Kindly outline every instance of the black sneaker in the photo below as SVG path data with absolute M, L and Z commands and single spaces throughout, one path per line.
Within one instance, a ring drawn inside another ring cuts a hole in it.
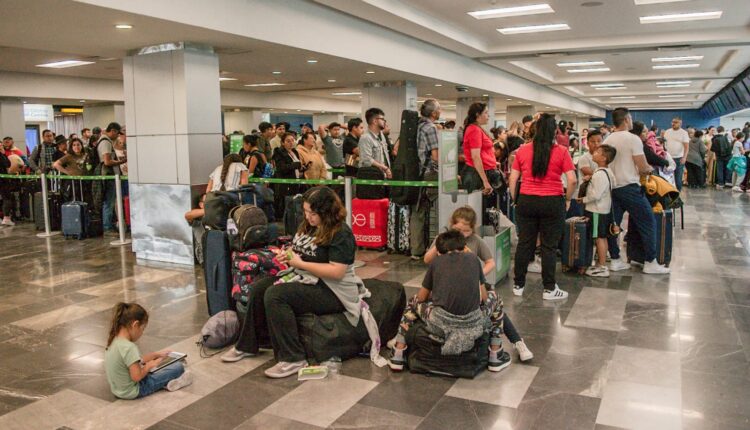
M 507 367 L 511 364 L 511 357 L 507 352 L 503 351 L 494 357 L 491 353 L 488 364 L 488 370 L 492 372 L 498 372 Z
M 405 353 L 404 350 L 400 356 L 396 356 L 392 351 L 391 357 L 388 361 L 389 366 L 392 371 L 399 372 L 403 370 L 406 364 Z

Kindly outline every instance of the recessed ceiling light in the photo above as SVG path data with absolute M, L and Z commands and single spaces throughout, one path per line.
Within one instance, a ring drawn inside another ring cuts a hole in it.
M 488 97 L 488 94 L 484 94 L 481 96 L 485 97 Z
M 275 75 L 279 75 L 283 73 L 280 71 L 272 71 L 271 73 Z
M 430 93 L 426 94 L 426 96 L 433 96 L 431 95 L 433 94 Z
M 692 81 L 688 80 L 675 80 L 673 81 L 661 81 L 656 83 L 657 86 L 664 85 L 673 85 L 688 84 L 688 85 L 692 83 Z
M 686 56 L 664 57 L 658 57 L 650 59 L 653 62 L 663 62 L 686 61 L 698 61 L 702 60 L 705 56 L 700 55 L 698 56 Z
M 594 88 L 605 88 L 618 87 L 622 87 L 625 85 L 622 83 L 603 83 L 601 84 L 591 84 L 590 86 Z
M 435 87 L 442 87 L 442 84 L 434 84 Z
M 70 60 L 60 61 L 36 65 L 36 67 L 53 68 L 65 68 L 81 66 L 86 65 L 93 64 L 95 63 L 90 61 Z
M 364 73 L 369 74 L 373 74 L 376 72 L 374 71 L 367 71 Z
M 114 26 L 116 27 L 114 28 L 119 29 L 132 29 L 133 27 L 132 25 L 128 24 L 118 24 Z
M 300 112 L 301 112 L 301 109 L 298 109 L 295 111 Z
M 318 63 L 318 60 L 313 59 L 309 59 L 308 61 L 307 59 L 307 63 L 312 64 Z
M 618 100 L 629 99 L 634 99 L 637 97 L 633 96 L 616 96 L 612 97 L 609 97 L 614 100 L 616 99 Z
M 321 111 L 322 114 L 325 114 L 327 112 L 325 111 Z
M 272 108 L 267 109 L 270 111 L 271 111 L 275 110 Z
M 334 79 L 328 79 L 327 83 L 328 82 L 330 83 L 334 83 L 337 81 Z
M 85 100 L 79 100 L 80 103 L 84 103 L 87 101 Z
M 653 4 L 668 3 L 686 1 L 688 0 L 634 0 L 635 5 L 644 5 Z
M 363 93 L 358 91 L 353 91 L 351 92 L 337 92 L 331 93 L 332 95 L 337 96 L 345 96 L 356 95 L 360 95 Z
M 523 104 L 524 103 L 520 101 L 516 102 L 519 104 Z
M 595 68 L 591 68 L 571 69 L 567 70 L 568 73 L 587 73 L 602 72 L 606 72 L 610 71 L 610 68 L 606 67 L 593 67 Z
M 672 84 L 670 85 L 657 85 L 657 88 L 679 88 L 688 87 L 691 85 L 689 84 Z
M 685 95 L 681 95 L 677 94 L 679 95 L 659 95 L 659 98 L 681 98 L 685 97 Z
M 285 114 L 288 114 L 288 112 L 286 111 L 282 112 Z
M 590 66 L 595 66 L 602 65 L 606 64 L 602 61 L 582 61 L 580 62 L 569 62 L 557 63 L 558 68 L 559 67 L 573 67 Z
M 238 79 L 234 78 L 225 77 L 221 77 L 220 76 L 219 81 L 235 81 Z
M 623 90 L 628 88 L 625 86 L 618 86 L 616 87 L 595 87 L 595 90 Z
M 250 87 L 263 87 L 282 86 L 287 84 L 281 83 L 277 83 L 273 82 L 275 83 L 265 83 L 251 84 L 247 84 L 243 86 Z
M 640 17 L 639 19 L 641 24 L 665 23 L 672 22 L 679 22 L 703 20 L 716 19 L 720 19 L 724 11 L 712 11 L 710 12 L 705 12 L 685 13 L 675 14 L 657 15 Z
M 27 104 L 27 101 L 24 101 L 21 103 L 26 104 Z
M 542 25 L 526 26 L 514 27 L 498 28 L 497 31 L 504 35 L 545 32 L 552 31 L 570 30 L 570 27 L 566 24 L 561 23 L 559 24 L 552 24 Z
M 672 69 L 687 68 L 695 68 L 700 67 L 700 64 L 696 63 L 685 63 L 683 64 L 676 64 L 656 65 L 651 67 L 655 70 Z
M 552 109 L 548 106 L 545 106 L 545 109 Z
M 512 7 L 498 8 L 479 11 L 468 12 L 469 15 L 477 19 L 487 19 L 508 17 L 541 14 L 550 13 L 554 13 L 554 11 L 549 4 L 535 4 L 533 5 L 520 6 Z

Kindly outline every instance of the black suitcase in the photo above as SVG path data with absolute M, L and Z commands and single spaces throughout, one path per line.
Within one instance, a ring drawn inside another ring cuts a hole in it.
M 231 294 L 232 283 L 231 274 L 231 258 L 229 244 L 226 232 L 217 230 L 207 230 L 203 237 L 204 263 L 204 273 L 209 316 L 211 316 L 224 310 L 235 310 L 235 304 Z
M 388 210 L 387 245 L 389 252 L 396 253 L 401 253 L 408 254 L 410 247 L 410 207 L 407 205 L 400 205 L 390 201 Z
M 668 267 L 671 262 L 673 235 L 673 219 L 674 215 L 672 211 L 654 214 L 656 229 L 656 249 L 657 253 L 656 258 L 658 263 Z M 645 259 L 643 253 L 643 244 L 632 217 L 630 217 L 628 223 L 628 231 L 625 238 L 626 244 L 626 252 L 629 261 L 634 261 L 643 264 Z
M 584 217 L 574 217 L 566 220 L 563 236 L 562 247 L 562 261 L 563 271 L 576 270 L 582 274 L 591 264 L 593 256 L 593 239 L 589 224 L 588 219 Z
M 356 185 L 356 198 L 360 199 L 375 200 L 383 199 L 388 197 L 386 186 L 378 185 Z M 378 180 L 385 180 L 384 172 L 376 167 L 371 166 L 369 167 L 360 167 L 357 173 L 357 179 Z
M 415 373 L 433 374 L 471 379 L 488 367 L 490 336 L 487 331 L 476 340 L 473 348 L 458 355 L 442 355 L 441 350 L 442 345 L 431 338 L 425 324 L 421 321 L 417 321 L 409 330 L 405 336 L 407 344 L 407 362 L 410 372 Z
M 285 196 L 285 208 L 283 217 L 284 223 L 284 234 L 290 236 L 294 236 L 299 226 L 302 222 L 304 217 L 303 206 L 303 197 L 300 193 L 292 196 Z
M 361 318 L 356 328 L 351 325 L 343 313 L 318 316 L 311 314 L 303 314 L 297 318 L 300 337 L 305 349 L 308 360 L 312 363 L 319 363 L 337 356 L 343 360 L 354 357 L 360 354 L 369 352 L 369 336 Z M 400 283 L 373 279 L 367 279 L 363 282 L 371 293 L 371 297 L 364 299 L 370 307 L 371 312 L 378 323 L 380 339 L 383 345 L 396 335 L 406 302 L 405 290 Z
M 76 201 L 76 190 L 74 182 L 71 182 L 72 188 L 72 194 L 73 200 L 62 205 L 61 210 L 61 226 L 62 234 L 66 239 L 72 237 L 81 240 L 88 236 L 89 231 L 90 217 L 89 209 L 87 203 L 83 201 L 83 188 L 81 187 L 81 201 Z
M 420 172 L 421 168 L 419 158 L 417 139 L 417 132 L 419 121 L 419 112 L 410 110 L 403 110 L 401 117 L 401 127 L 399 137 L 399 150 L 393 164 L 392 168 L 393 180 L 397 180 L 416 181 L 420 180 Z M 391 201 L 400 205 L 411 205 L 417 202 L 419 195 L 419 187 L 393 187 L 391 190 Z
M 56 231 L 61 229 L 61 211 L 62 199 L 60 193 L 51 192 L 47 194 L 49 199 L 48 205 L 50 224 L 50 231 Z M 42 192 L 38 192 L 33 195 L 34 213 L 34 217 L 35 225 L 37 230 L 45 230 L 45 225 L 42 199 Z

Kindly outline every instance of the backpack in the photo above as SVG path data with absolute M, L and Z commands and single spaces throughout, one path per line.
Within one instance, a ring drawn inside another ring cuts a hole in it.
M 441 349 L 442 345 L 434 340 L 427 329 L 425 323 L 419 320 L 409 329 L 406 335 L 406 340 L 409 347 L 406 352 L 409 370 L 413 373 L 433 374 L 472 379 L 486 368 L 488 363 L 488 351 L 490 344 L 490 334 L 486 332 L 476 340 L 473 348 L 458 355 L 442 355 Z
M 731 156 L 732 147 L 731 144 L 725 135 L 716 135 L 713 139 L 711 148 L 712 152 L 716 153 L 717 157 L 721 159 L 729 159 Z
M 269 276 L 274 277 L 280 272 L 288 267 L 281 263 L 275 258 L 274 251 L 280 249 L 273 247 L 266 247 L 258 249 L 252 249 L 242 252 L 233 252 L 231 257 L 232 281 L 232 286 L 231 293 L 238 306 L 247 306 L 253 285 L 258 281 Z
M 203 347 L 214 349 L 222 348 L 235 342 L 238 338 L 240 326 L 238 317 L 236 311 L 226 310 L 218 313 L 209 318 L 201 330 L 201 338 L 198 343 L 201 347 L 201 356 L 204 356 Z
M 403 110 L 401 120 L 401 128 L 399 136 L 399 150 L 393 163 L 392 168 L 393 180 L 417 181 L 421 179 L 421 167 L 419 161 L 418 146 L 417 142 L 419 118 L 418 112 L 409 110 Z M 419 187 L 392 187 L 391 192 L 391 199 L 395 204 L 402 205 L 409 205 L 417 203 L 419 195 Z
M 264 160 L 261 151 L 254 151 L 248 155 L 256 158 L 257 162 L 256 166 L 252 174 L 254 177 L 263 178 L 272 178 L 274 173 L 272 165 Z M 249 161 L 247 164 L 249 165 Z
M 264 246 L 268 243 L 269 237 L 268 220 L 263 210 L 256 206 L 252 205 L 243 205 L 233 207 L 228 214 L 227 224 L 229 224 L 229 218 L 233 221 L 236 231 L 230 232 L 228 227 L 230 248 L 235 251 L 244 251 L 248 249 Z
M 203 223 L 205 227 L 215 230 L 226 230 L 227 222 L 230 210 L 240 204 L 238 193 L 216 191 L 207 193 L 204 202 L 204 212 Z

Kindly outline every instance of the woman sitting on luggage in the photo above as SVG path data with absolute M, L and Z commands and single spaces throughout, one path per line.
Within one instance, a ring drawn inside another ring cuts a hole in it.
M 475 233 L 477 217 L 476 212 L 469 206 L 463 206 L 455 210 L 451 216 L 450 221 L 451 229 L 458 231 L 464 236 L 468 250 L 477 256 L 482 264 L 482 271 L 485 276 L 495 269 L 495 262 L 490 247 Z M 504 314 L 503 325 L 503 332 L 511 343 L 513 343 L 517 350 L 521 361 L 527 361 L 533 359 L 533 354 L 528 348 L 507 314 Z M 439 255 L 435 241 L 426 253 L 424 259 L 425 263 L 429 265 Z
M 274 151 L 273 158 L 276 170 L 275 171 L 274 178 L 291 179 L 300 179 L 304 177 L 305 167 L 302 163 L 298 151 L 294 148 L 295 144 L 295 137 L 293 133 L 287 132 L 282 135 L 281 140 L 282 146 Z M 300 185 L 296 184 L 278 184 L 276 189 L 275 200 L 275 214 L 284 214 L 285 197 L 294 195 L 300 192 Z
M 361 279 L 355 275 L 353 266 L 356 248 L 354 236 L 349 226 L 345 223 L 346 209 L 334 191 L 326 187 L 313 187 L 303 195 L 304 219 L 293 239 L 291 248 L 278 254 L 276 259 L 294 269 L 293 281 L 275 285 L 267 290 L 264 298 L 266 315 L 272 343 L 278 363 L 265 371 L 266 377 L 281 378 L 296 374 L 299 369 L 307 366 L 306 355 L 298 333 L 296 317 L 306 313 L 321 315 L 337 313 L 344 313 L 351 325 L 357 327 L 362 311 L 360 302 L 362 297 L 368 293 Z
M 490 344 L 488 370 L 497 372 L 510 365 L 510 356 L 502 349 L 503 319 L 502 300 L 492 291 L 487 291 L 484 286 L 484 278 L 481 265 L 475 255 L 467 251 L 466 239 L 462 233 L 456 230 L 450 230 L 439 235 L 436 240 L 436 247 L 439 254 L 430 265 L 418 294 L 409 301 L 403 315 L 389 365 L 392 370 L 401 372 L 406 362 L 405 352 L 407 348 L 405 335 L 419 318 L 426 324 L 427 331 L 444 341 L 440 351 L 444 355 L 458 355 L 473 348 L 476 340 L 482 336 L 486 331 L 490 332 Z
M 218 191 L 232 191 L 237 190 L 240 186 L 248 183 L 248 169 L 244 164 L 242 158 L 237 154 L 230 154 L 225 157 L 222 164 L 215 169 L 209 177 L 206 193 Z

